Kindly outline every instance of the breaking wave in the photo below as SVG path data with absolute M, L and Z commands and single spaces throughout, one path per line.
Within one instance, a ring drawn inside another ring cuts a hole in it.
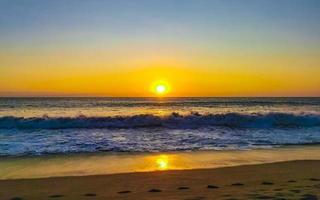
M 122 128 L 126 129 L 128 128 L 135 129 L 133 128 L 162 127 L 172 129 L 194 129 L 202 127 L 218 126 L 234 128 L 288 128 L 320 126 L 320 115 L 312 114 L 272 113 L 263 114 L 259 113 L 247 114 L 234 113 L 218 114 L 206 114 L 192 113 L 188 115 L 181 115 L 178 113 L 173 113 L 167 116 L 147 115 L 121 116 L 97 117 L 88 117 L 84 116 L 70 117 L 50 117 L 46 116 L 40 117 L 29 117 L 31 118 L 7 116 L 0 117 L 0 129 L 71 129 L 75 128 L 88 129 L 97 129 L 101 128 L 112 129 Z

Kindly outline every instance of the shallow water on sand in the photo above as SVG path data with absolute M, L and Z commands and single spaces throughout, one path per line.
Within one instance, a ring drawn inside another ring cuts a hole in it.
M 247 150 L 209 151 L 185 152 L 155 153 L 105 153 L 83 154 L 56 155 L 44 156 L 0 158 L 0 179 L 38 178 L 43 177 L 68 176 L 77 176 L 103 174 L 109 174 L 133 172 L 139 172 L 163 170 L 178 170 L 204 168 L 213 168 L 251 164 L 265 163 L 294 160 L 320 160 L 320 146 L 311 146 L 309 147 L 302 147 L 280 148 L 261 150 Z

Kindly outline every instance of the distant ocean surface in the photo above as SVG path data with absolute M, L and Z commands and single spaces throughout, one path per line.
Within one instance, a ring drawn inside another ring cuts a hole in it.
M 76 153 L 85 152 L 99 152 L 103 151 L 116 152 L 153 152 L 244 149 L 271 148 L 290 145 L 301 145 L 320 144 L 320 98 L 0 98 L 0 156 L 15 156 Z

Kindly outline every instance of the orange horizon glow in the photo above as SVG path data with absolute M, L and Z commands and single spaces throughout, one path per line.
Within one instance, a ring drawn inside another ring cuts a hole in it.
M 297 0 L 280 2 L 275 0 L 255 1 L 214 1 L 210 0 L 198 1 L 153 1 L 143 0 L 138 4 L 127 0 L 123 2 L 114 0 L 106 1 L 93 0 L 89 1 L 69 1 L 71 2 L 43 0 L 44 1 L 22 4 L 15 1 L 0 1 L 0 19 L 4 19 L 0 26 L 0 96 L 91 96 L 114 97 L 271 97 L 320 96 L 320 33 L 319 18 L 320 2 L 310 0 L 302 1 Z M 157 93 L 152 87 L 158 81 L 164 81 L 164 89 Z
M 80 71 L 74 74 L 63 69 L 47 76 L 44 72 L 29 70 L 28 76 L 23 73 L 19 72 L 17 76 L 4 76 L 0 81 L 0 96 L 96 96 L 119 97 L 154 97 L 158 96 L 183 97 L 217 97 L 221 96 L 226 97 L 249 96 L 320 96 L 319 86 L 320 80 L 316 77 L 320 72 L 318 69 L 307 75 L 292 72 L 287 74 L 285 77 L 270 70 L 263 75 L 256 72 L 243 69 L 231 69 L 209 70 L 178 67 L 152 67 L 133 70 L 128 69 L 120 72 L 100 71 L 101 72 Z M 166 89 L 161 96 L 160 92 L 155 92 L 155 88 L 159 81 L 166 80 L 162 83 Z

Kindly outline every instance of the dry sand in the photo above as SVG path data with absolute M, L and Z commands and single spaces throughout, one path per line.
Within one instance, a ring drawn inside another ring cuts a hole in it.
M 177 199 L 186 200 L 227 199 L 316 199 L 320 194 L 320 161 L 290 161 L 267 164 L 249 165 L 211 169 L 146 172 L 122 174 L 69 177 L 44 178 L 40 179 L 4 180 L 0 180 L 0 199 L 7 200 L 32 200 L 53 199 L 88 200 L 131 199 L 135 200 L 152 199 L 162 199 L 166 200 Z

